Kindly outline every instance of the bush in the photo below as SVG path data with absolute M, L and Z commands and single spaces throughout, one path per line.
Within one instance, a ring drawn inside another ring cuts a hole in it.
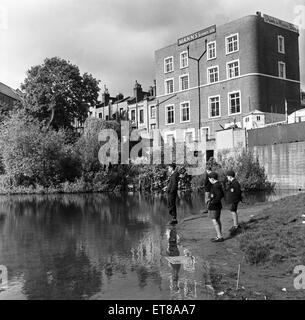
M 226 154 L 222 154 L 218 155 L 219 165 L 212 159 L 214 170 L 218 171 L 221 181 L 225 182 L 226 178 L 225 174 L 227 170 L 232 170 L 236 172 L 239 181 L 243 190 L 247 191 L 262 190 L 271 190 L 274 188 L 274 184 L 272 184 L 268 181 L 266 176 L 264 167 L 260 165 L 259 160 L 255 158 L 252 152 L 244 150 L 242 152 L 233 156 L 227 156 Z
M 61 130 L 57 131 L 44 127 L 36 120 L 28 116 L 22 111 L 17 111 L 9 116 L 3 123 L 0 129 L 0 138 L 2 158 L 5 173 L 10 179 L 12 185 L 18 186 L 20 185 L 28 187 L 40 184 L 45 187 L 65 181 L 72 181 L 80 175 L 80 162 L 72 147 L 66 144 L 66 138 L 65 131 Z

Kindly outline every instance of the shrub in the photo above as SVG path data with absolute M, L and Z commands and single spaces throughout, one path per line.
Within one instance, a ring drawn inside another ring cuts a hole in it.
M 18 111 L 11 114 L 3 123 L 0 129 L 0 142 L 3 150 L 1 150 L 5 174 L 10 178 L 13 185 L 34 186 L 39 184 L 45 187 L 62 182 L 66 180 L 71 181 L 79 175 L 79 161 L 72 148 L 67 145 L 65 131 L 61 130 L 57 131 L 44 127 L 36 120 L 28 116 L 22 111 Z
M 236 172 L 239 181 L 243 190 L 247 191 L 256 190 L 271 190 L 274 188 L 274 184 L 272 184 L 268 181 L 266 176 L 264 167 L 260 165 L 258 158 L 255 158 L 252 152 L 245 150 L 241 151 L 243 152 L 234 155 L 218 154 L 219 164 L 213 163 L 214 168 L 219 174 L 221 181 L 226 182 L 225 174 L 227 170 L 233 170 Z

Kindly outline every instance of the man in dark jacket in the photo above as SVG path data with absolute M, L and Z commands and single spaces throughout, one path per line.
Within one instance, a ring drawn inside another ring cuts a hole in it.
M 230 205 L 231 205 L 230 210 L 232 215 L 233 221 L 233 226 L 230 230 L 230 233 L 233 234 L 236 232 L 239 227 L 238 222 L 238 216 L 237 211 L 238 205 L 242 200 L 242 194 L 241 187 L 238 181 L 236 180 L 234 171 L 231 170 L 226 173 L 227 178 L 229 182 L 227 189 L 227 200 Z
M 178 188 L 179 177 L 179 173 L 176 170 L 176 166 L 175 164 L 171 164 L 168 168 L 169 174 L 170 175 L 169 180 L 167 187 L 167 197 L 168 203 L 169 213 L 172 217 L 172 221 L 171 224 L 176 224 L 178 223 L 177 218 L 177 212 L 176 203 Z
M 210 200 L 208 204 L 208 210 L 209 216 L 212 220 L 216 231 L 217 237 L 210 240 L 213 242 L 223 242 L 224 240 L 222 234 L 222 227 L 220 219 L 221 214 L 222 206 L 221 200 L 224 196 L 223 190 L 221 185 L 219 181 L 218 180 L 218 174 L 214 172 L 213 172 L 209 174 L 209 179 L 211 183 L 210 196 Z

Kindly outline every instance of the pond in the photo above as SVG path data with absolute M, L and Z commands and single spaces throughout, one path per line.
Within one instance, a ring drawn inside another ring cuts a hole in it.
M 169 216 L 167 212 L 166 197 L 158 195 L 125 194 L 121 195 L 107 194 L 79 194 L 75 195 L 50 195 L 0 196 L 0 267 L 7 269 L 8 282 L 0 281 L 0 300 L 7 299 L 107 299 L 111 300 L 124 299 L 213 299 L 208 283 L 202 283 L 203 276 L 202 261 L 183 248 L 175 227 L 168 227 Z M 181 194 L 178 207 L 179 219 L 198 214 L 203 207 L 204 200 L 202 195 L 198 193 Z M 297 193 L 297 191 L 283 191 L 276 194 L 261 193 L 247 196 L 245 201 L 249 203 L 272 201 L 284 196 Z

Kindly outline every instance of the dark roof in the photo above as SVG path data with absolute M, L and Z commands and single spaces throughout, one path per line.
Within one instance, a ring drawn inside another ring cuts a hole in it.
M 16 100 L 20 100 L 20 98 L 16 92 L 11 88 L 4 84 L 0 82 L 0 93 L 1 93 Z

